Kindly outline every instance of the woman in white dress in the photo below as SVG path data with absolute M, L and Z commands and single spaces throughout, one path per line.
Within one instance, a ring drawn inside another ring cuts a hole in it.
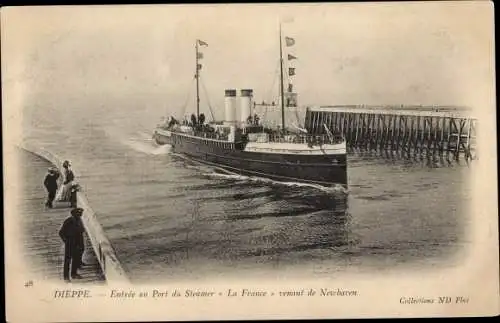
M 72 170 L 70 168 L 71 165 L 69 161 L 65 160 L 63 164 L 64 172 L 64 179 L 62 192 L 59 199 L 61 201 L 70 201 L 71 192 L 71 188 L 73 184 L 74 179 L 74 175 Z

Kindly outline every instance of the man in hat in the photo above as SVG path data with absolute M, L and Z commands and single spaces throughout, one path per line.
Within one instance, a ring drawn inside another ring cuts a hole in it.
M 83 237 L 84 229 L 81 217 L 83 213 L 83 208 L 75 208 L 71 210 L 71 216 L 66 219 L 62 225 L 59 234 L 65 245 L 64 262 L 64 268 L 63 275 L 65 281 L 69 281 L 70 266 L 71 264 L 71 279 L 78 279 L 82 277 L 76 272 L 81 266 L 81 260 L 84 249 L 84 239 Z
M 50 208 L 54 207 L 53 206 L 53 202 L 58 188 L 58 184 L 57 181 L 59 177 L 60 176 L 58 171 L 56 168 L 50 167 L 46 176 L 45 177 L 44 181 L 44 185 L 48 193 L 47 201 L 45 205 Z

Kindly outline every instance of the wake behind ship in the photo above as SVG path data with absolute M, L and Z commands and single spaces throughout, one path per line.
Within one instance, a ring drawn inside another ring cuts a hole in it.
M 337 184 L 347 185 L 346 141 L 341 135 L 332 133 L 325 124 L 323 131 L 314 133 L 298 126 L 294 132 L 285 126 L 285 107 L 296 107 L 296 93 L 292 93 L 292 84 L 288 85 L 288 93 L 284 93 L 283 61 L 283 39 L 280 28 L 280 102 L 276 107 L 281 106 L 282 126 L 275 129 L 263 126 L 256 114 L 252 114 L 252 107 L 255 111 L 256 104 L 253 100 L 253 89 L 242 89 L 240 93 L 240 120 L 236 120 L 237 98 L 235 89 L 225 89 L 225 120 L 206 123 L 204 115 L 199 113 L 199 84 L 201 65 L 199 61 L 203 56 L 198 47 L 208 45 L 200 39 L 196 41 L 196 91 L 197 112 L 191 116 L 191 120 L 180 122 L 171 116 L 164 124 L 158 125 L 153 136 L 157 144 L 168 144 L 172 146 L 172 151 L 181 154 L 201 163 L 217 167 L 232 173 L 265 178 L 285 182 L 295 182 L 329 186 Z M 284 37 L 287 48 L 293 46 L 295 42 L 294 38 Z M 294 68 L 289 67 L 288 76 L 295 76 Z M 288 54 L 288 59 L 297 57 Z

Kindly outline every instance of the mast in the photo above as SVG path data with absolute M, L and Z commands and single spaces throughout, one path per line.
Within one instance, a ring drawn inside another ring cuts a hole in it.
M 199 118 L 199 105 L 200 101 L 199 94 L 199 73 L 200 67 L 198 62 L 199 62 L 198 43 L 200 41 L 196 40 L 196 46 L 195 44 L 196 54 L 196 72 L 195 76 L 196 80 L 196 104 L 197 110 L 196 115 L 198 121 Z
M 283 69 L 283 65 L 282 44 L 282 38 L 281 25 L 281 21 L 279 26 L 280 48 L 280 94 L 282 121 L 282 132 L 285 133 L 285 119 L 284 100 L 284 90 Z

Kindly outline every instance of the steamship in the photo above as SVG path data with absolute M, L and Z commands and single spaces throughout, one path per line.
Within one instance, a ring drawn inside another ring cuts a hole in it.
M 334 133 L 325 125 L 309 129 L 298 126 L 287 128 L 285 124 L 286 107 L 296 106 L 296 93 L 291 92 L 291 85 L 285 96 L 283 70 L 284 70 L 283 45 L 290 47 L 296 42 L 292 37 L 283 37 L 280 26 L 279 34 L 280 74 L 280 98 L 278 104 L 272 103 L 273 108 L 281 108 L 281 127 L 267 127 L 262 125 L 257 115 L 252 115 L 252 106 L 255 110 L 256 104 L 253 100 L 253 89 L 240 89 L 240 119 L 236 120 L 237 108 L 237 91 L 233 89 L 225 89 L 225 120 L 219 121 L 205 122 L 205 116 L 199 112 L 199 85 L 201 65 L 199 61 L 204 57 L 200 47 L 207 46 L 206 42 L 199 40 L 195 42 L 196 58 L 196 116 L 193 112 L 190 120 L 179 121 L 172 117 L 157 126 L 152 137 L 159 145 L 170 144 L 173 152 L 180 154 L 200 163 L 217 167 L 231 173 L 271 179 L 276 181 L 305 183 L 331 187 L 336 184 L 347 185 L 346 144 L 345 139 L 339 134 Z M 289 76 L 295 75 L 291 68 L 289 68 Z M 288 54 L 288 58 L 296 58 Z

